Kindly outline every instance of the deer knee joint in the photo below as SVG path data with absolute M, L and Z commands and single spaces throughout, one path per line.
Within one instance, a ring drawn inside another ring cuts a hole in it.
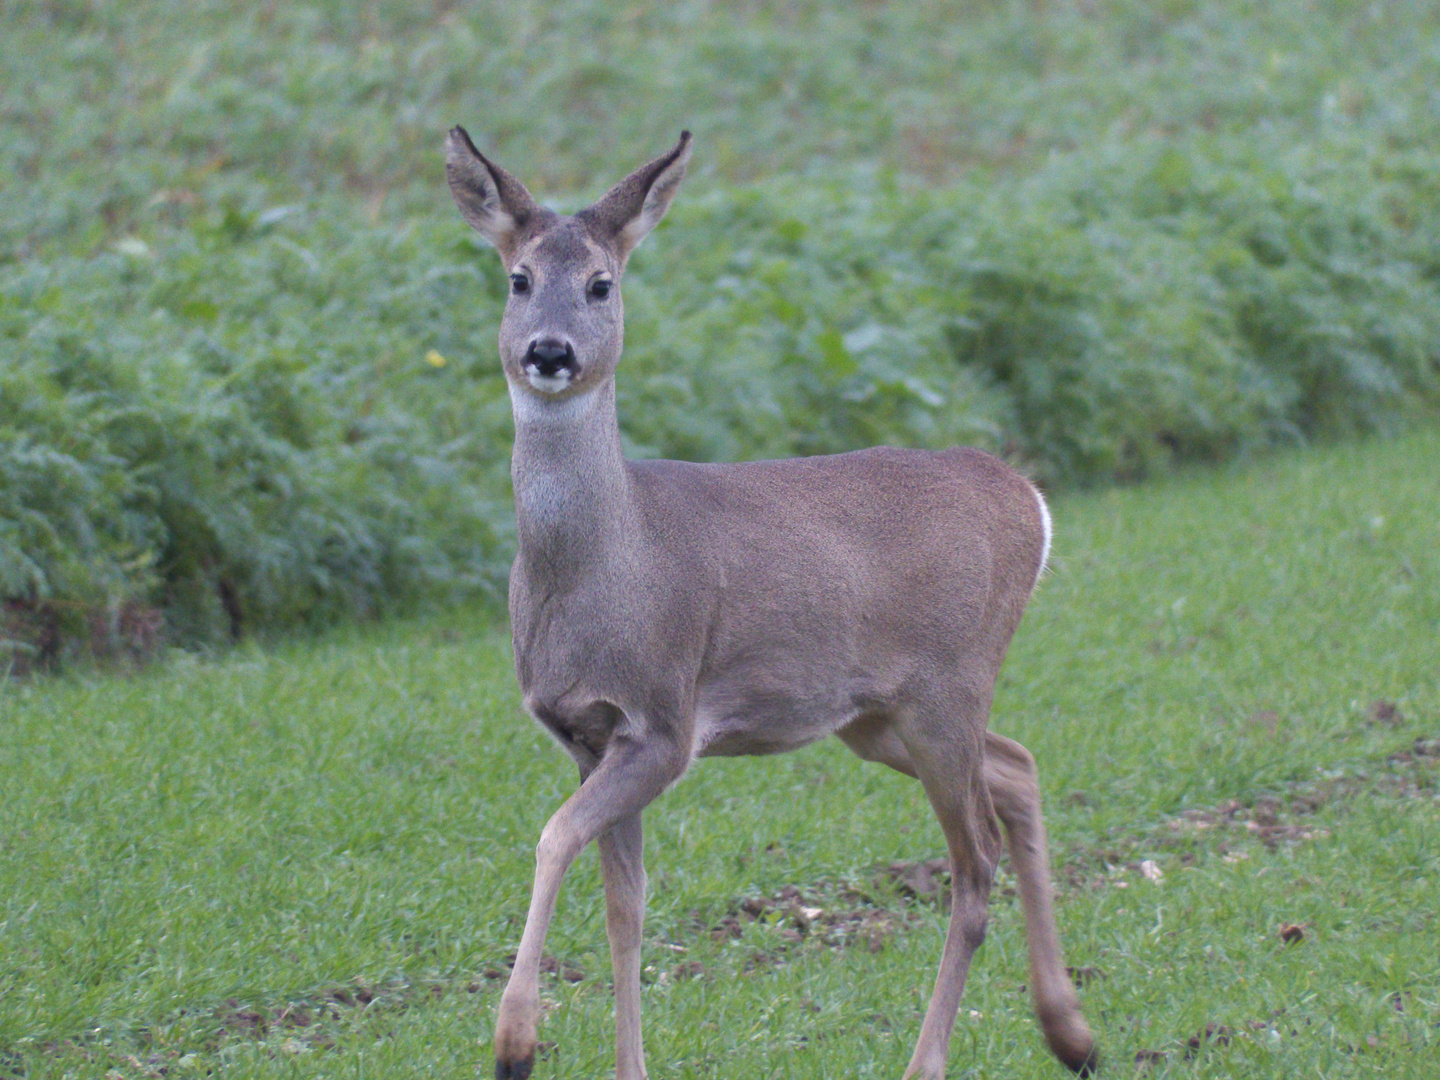
M 557 863 L 568 861 L 570 842 L 564 830 L 551 821 L 543 829 L 535 850 L 537 866 L 543 868 L 553 866 Z
M 988 912 L 982 907 L 970 910 L 958 906 L 951 917 L 960 920 L 960 929 L 965 946 L 971 951 L 978 950 L 986 938 L 988 927 Z

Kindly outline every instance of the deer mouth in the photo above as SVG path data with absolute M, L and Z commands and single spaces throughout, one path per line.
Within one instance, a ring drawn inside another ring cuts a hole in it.
M 525 369 L 526 378 L 530 385 L 541 392 L 549 394 L 557 394 L 568 388 L 573 380 L 573 373 L 568 369 L 562 369 L 552 374 L 546 374 L 535 368 L 527 365 Z

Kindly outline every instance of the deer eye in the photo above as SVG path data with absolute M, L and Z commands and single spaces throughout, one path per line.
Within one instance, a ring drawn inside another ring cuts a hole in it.
M 530 283 L 528 277 L 522 273 L 514 273 L 510 275 L 510 280 L 513 294 L 520 295 L 527 293 L 530 288 Z
M 589 289 L 590 295 L 594 298 L 600 300 L 606 299 L 610 293 L 613 283 L 611 279 L 605 278 L 599 278 L 590 283 Z

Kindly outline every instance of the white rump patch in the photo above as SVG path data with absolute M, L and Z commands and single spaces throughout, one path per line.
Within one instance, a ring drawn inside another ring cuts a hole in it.
M 1051 516 L 1045 499 L 1040 491 L 1032 485 L 1037 502 L 1041 520 L 1043 536 L 1043 542 L 1041 556 L 1035 579 L 1036 586 L 1047 568 L 1051 545 L 1053 529 Z

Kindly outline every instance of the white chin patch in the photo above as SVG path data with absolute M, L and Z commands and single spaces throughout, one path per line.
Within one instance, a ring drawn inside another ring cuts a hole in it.
M 570 371 L 564 371 L 552 376 L 546 376 L 533 369 L 527 368 L 525 372 L 527 380 L 532 387 L 545 393 L 555 394 L 567 389 L 573 379 Z

